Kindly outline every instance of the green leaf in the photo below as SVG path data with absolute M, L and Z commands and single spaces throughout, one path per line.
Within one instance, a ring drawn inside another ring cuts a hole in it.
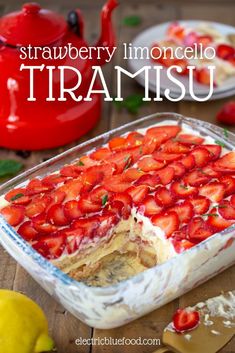
M 144 96 L 140 94 L 132 94 L 134 95 L 130 95 L 127 97 L 122 101 L 113 101 L 119 111 L 120 110 L 123 108 L 127 109 L 128 112 L 132 114 L 137 114 L 140 107 L 144 105 L 145 103 L 143 100 Z
M 79 159 L 78 166 L 84 166 L 84 163 L 80 160 Z
M 228 131 L 225 127 L 223 130 L 224 134 L 225 137 L 228 138 Z
M 108 198 L 108 194 L 105 194 L 102 198 L 102 206 L 105 206 L 106 202 L 107 204 Z
M 14 175 L 18 173 L 23 167 L 23 164 L 15 160 L 5 159 L 7 160 L 0 160 L 0 177 L 4 177 Z
M 209 213 L 205 214 L 202 214 L 202 217 L 218 217 L 218 214 L 214 213 Z
M 14 201 L 24 196 L 24 194 L 23 193 L 19 193 L 17 194 L 10 199 L 12 201 Z
M 123 20 L 123 25 L 131 27 L 134 27 L 140 25 L 142 21 L 141 17 L 136 15 L 129 15 L 131 16 L 126 16 Z
M 215 143 L 220 146 L 222 147 L 226 147 L 224 143 L 218 140 L 215 140 Z

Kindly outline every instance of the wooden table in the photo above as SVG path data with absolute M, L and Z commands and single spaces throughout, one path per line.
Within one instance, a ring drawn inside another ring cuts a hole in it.
M 23 292 L 38 302 L 47 314 L 51 333 L 56 342 L 58 353 L 86 353 L 90 352 L 95 353 L 111 352 L 116 353 L 145 353 L 154 351 L 155 346 L 115 346 L 111 347 L 98 345 L 76 346 L 74 342 L 76 338 L 105 337 L 121 338 L 124 336 L 128 338 L 161 338 L 163 328 L 171 319 L 173 312 L 180 306 L 189 305 L 220 293 L 220 291 L 234 289 L 235 273 L 235 266 L 187 294 L 150 314 L 126 326 L 111 330 L 101 330 L 93 329 L 80 322 L 66 311 L 52 298 L 2 249 L 0 249 L 0 287 L 13 289 Z M 233 0 L 199 0 L 195 1 L 179 0 L 146 0 L 142 2 L 133 0 L 123 1 L 120 7 L 115 14 L 115 23 L 120 43 L 124 42 L 130 42 L 138 32 L 148 27 L 162 22 L 179 19 L 197 19 L 217 21 L 235 26 L 235 4 Z M 104 103 L 102 119 L 95 129 L 78 142 L 88 139 L 110 129 L 154 112 L 173 111 L 215 123 L 215 114 L 226 100 L 197 103 L 187 102 L 173 103 L 165 100 L 162 102 L 148 103 L 142 106 L 136 117 L 123 110 L 118 112 L 112 103 Z M 77 3 L 72 0 L 41 0 L 41 4 L 66 14 L 69 10 L 79 4 L 86 18 L 86 37 L 91 44 L 98 35 L 99 22 L 98 13 L 103 1 L 99 0 L 81 0 Z M 25 168 L 29 168 L 46 158 L 56 155 L 71 146 L 66 146 L 59 149 L 33 153 L 26 159 L 19 157 L 15 152 L 2 149 L 0 151 L 0 158 L 14 158 L 23 161 Z M 121 55 L 117 54 L 114 61 L 104 69 L 108 84 L 115 95 L 115 83 L 113 65 L 120 65 L 126 67 Z M 143 89 L 132 80 L 126 79 L 123 85 L 124 89 L 124 96 L 135 93 L 143 93 Z M 127 27 L 121 24 L 123 17 L 135 14 L 141 16 L 143 22 L 137 27 Z M 22 1 L 11 0 L 5 1 L 1 0 L 0 9 L 2 13 L 11 11 L 17 8 Z M 235 339 L 222 350 L 223 353 L 230 353 L 235 352 Z

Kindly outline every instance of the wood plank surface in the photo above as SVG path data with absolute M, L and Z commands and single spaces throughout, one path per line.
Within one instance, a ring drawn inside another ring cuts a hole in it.
M 164 327 L 171 319 L 173 312 L 180 306 L 190 305 L 196 302 L 218 294 L 224 290 L 234 289 L 235 273 L 235 267 L 232 267 L 213 279 L 165 306 L 125 326 L 111 330 L 94 330 L 82 323 L 67 312 L 36 283 L 4 250 L 0 247 L 0 287 L 13 289 L 21 291 L 38 302 L 46 313 L 48 318 L 51 333 L 56 342 L 58 353 L 73 353 L 77 352 L 86 353 L 90 352 L 95 353 L 149 353 L 155 350 L 155 346 L 104 346 L 100 345 L 88 346 L 75 346 L 75 339 L 80 337 L 87 338 L 109 337 L 116 338 L 160 338 Z M 146 0 L 142 2 L 134 0 L 125 1 L 123 0 L 114 17 L 115 24 L 120 46 L 124 42 L 130 42 L 137 33 L 155 24 L 178 19 L 198 19 L 219 21 L 235 26 L 235 4 L 233 0 L 200 0 L 196 2 L 184 0 Z M 107 103 L 103 104 L 102 118 L 97 126 L 87 135 L 75 143 L 56 149 L 31 153 L 28 158 L 22 158 L 15 152 L 0 148 L 0 158 L 13 158 L 22 161 L 27 169 L 39 163 L 46 158 L 51 157 L 76 144 L 140 117 L 156 112 L 171 111 L 177 112 L 215 123 L 215 115 L 219 108 L 227 99 L 207 102 L 206 103 L 188 102 L 173 103 L 166 100 L 162 102 L 151 102 L 142 106 L 137 115 L 132 115 L 124 110 L 118 111 L 113 103 Z M 41 0 L 41 4 L 66 15 L 69 9 L 74 8 L 78 5 L 83 10 L 86 26 L 86 39 L 92 44 L 99 35 L 99 23 L 98 10 L 104 2 L 103 0 L 81 0 L 77 3 L 73 0 Z M 119 50 L 113 62 L 105 67 L 104 71 L 108 86 L 115 96 L 116 82 L 113 69 L 114 65 L 120 65 L 125 68 L 126 64 L 123 59 Z M 124 97 L 134 93 L 143 93 L 143 89 L 135 82 L 127 78 L 123 83 Z M 137 27 L 127 27 L 122 24 L 122 19 L 126 16 L 134 14 L 139 15 L 143 22 Z M 0 11 L 5 13 L 16 9 L 25 1 L 8 0 L 7 3 L 0 0 Z M 233 339 L 221 352 L 226 353 L 235 353 L 235 343 Z

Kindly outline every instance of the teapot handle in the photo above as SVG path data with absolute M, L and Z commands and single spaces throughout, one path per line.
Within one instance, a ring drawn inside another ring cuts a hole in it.
M 70 27 L 76 35 L 80 37 L 81 38 L 83 38 L 84 30 L 84 23 L 82 15 L 80 10 L 78 9 L 74 10 L 71 10 L 68 14 L 67 21 Z

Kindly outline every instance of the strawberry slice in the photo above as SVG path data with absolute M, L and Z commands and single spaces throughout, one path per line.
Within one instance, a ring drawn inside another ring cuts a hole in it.
M 235 172 L 235 151 L 233 151 L 226 154 L 222 157 L 216 161 L 214 163 L 214 168 L 216 171 L 227 172 Z
M 233 57 L 235 56 L 235 51 L 234 47 L 231 46 L 227 44 L 219 44 L 217 47 L 216 52 L 217 56 L 222 59 L 224 60 L 228 60 Z
M 107 178 L 103 180 L 103 184 L 104 188 L 108 191 L 115 192 L 123 192 L 127 190 L 131 185 L 130 183 L 124 180 L 122 175 L 115 175 L 110 178 Z
M 117 193 L 112 196 L 112 200 L 110 204 L 111 209 L 113 210 L 113 205 L 118 202 L 119 203 L 118 207 L 119 211 L 119 215 L 125 219 L 125 220 L 128 219 L 131 213 L 132 199 L 130 195 L 126 192 L 121 192 L 123 193 Z M 122 208 L 121 206 L 120 204 L 122 204 Z
M 65 216 L 64 210 L 64 206 L 60 204 L 54 204 L 48 209 L 47 213 L 47 217 L 46 217 L 48 222 L 54 225 L 60 226 L 64 226 L 70 223 L 69 219 Z
M 47 222 L 46 215 L 46 213 L 42 213 L 42 214 L 36 216 L 32 218 L 32 224 L 35 230 L 39 233 L 45 234 L 50 234 L 56 231 L 57 229 L 57 227 L 56 226 L 52 224 Z
M 55 190 L 50 193 L 51 202 L 50 205 L 57 203 L 62 203 L 64 200 L 66 196 L 65 192 L 59 190 Z
M 222 147 L 219 145 L 206 144 L 202 146 L 204 147 L 202 148 L 206 148 L 209 152 L 211 156 L 211 160 L 215 160 L 219 158 L 222 150 Z
M 180 222 L 183 223 L 188 223 L 193 216 L 194 215 L 194 211 L 193 207 L 191 203 L 187 201 L 185 201 L 181 203 L 176 205 L 175 206 L 170 208 L 168 211 L 172 211 L 176 213 L 178 216 Z
M 195 243 L 188 241 L 190 240 L 185 239 L 179 240 L 174 238 L 173 237 L 172 242 L 174 246 L 175 250 L 177 253 L 181 253 L 188 249 L 193 248 L 191 247 L 195 246 Z
M 76 178 L 80 175 L 82 170 L 81 171 L 81 167 L 74 165 L 67 165 L 62 168 L 61 167 L 60 174 L 63 177 L 67 177 Z
M 28 184 L 26 188 L 26 190 L 25 194 L 29 196 L 35 195 L 41 193 L 47 192 L 53 189 L 53 186 L 45 185 L 43 185 L 42 181 L 38 179 L 32 179 Z
M 30 203 L 31 199 L 29 196 L 25 196 L 25 189 L 23 188 L 17 188 L 10 191 L 6 194 L 4 198 L 9 202 L 16 205 L 26 205 Z
M 101 182 L 104 177 L 104 173 L 102 171 L 94 170 L 95 169 L 89 170 L 89 169 L 83 173 L 81 177 L 82 186 L 81 193 L 83 193 L 88 192 L 92 190 L 94 186 Z M 97 168 L 98 170 L 98 167 Z
M 26 221 L 19 227 L 17 232 L 21 235 L 21 237 L 27 241 L 30 241 L 36 239 L 38 235 L 38 233 L 33 226 L 33 223 L 30 221 Z
M 223 183 L 225 187 L 225 195 L 226 197 L 231 195 L 235 193 L 235 178 L 232 178 L 234 177 L 227 175 L 222 176 L 219 180 L 219 181 Z
M 164 139 L 164 137 L 162 136 L 156 137 L 149 135 L 145 135 L 143 142 L 143 143 L 141 146 L 141 150 L 143 151 L 143 155 L 149 155 L 153 153 L 161 144 Z
M 160 183 L 160 179 L 158 175 L 156 175 L 146 174 L 142 176 L 135 182 L 135 186 L 141 185 L 145 185 L 151 187 L 149 188 L 155 189 Z
M 173 205 L 175 201 L 175 199 L 171 192 L 165 187 L 158 187 L 154 195 L 156 203 L 160 206 L 163 207 L 167 207 Z
M 83 214 L 90 213 L 92 213 L 97 212 L 101 210 L 102 206 L 100 203 L 95 203 L 87 196 L 83 196 L 85 197 L 81 197 L 78 202 L 78 206 L 80 210 Z
M 235 195 L 232 195 L 230 199 L 231 206 L 232 205 L 235 209 Z
M 204 221 L 201 217 L 195 217 L 189 222 L 188 227 L 188 236 L 190 241 L 198 243 L 206 239 L 212 235 L 213 234 L 213 230 L 210 228 L 208 223 Z
M 151 157 L 145 157 L 141 159 L 140 159 L 137 164 L 138 168 L 144 172 L 154 171 L 160 169 L 164 167 L 165 163 L 163 162 L 158 161 Z
M 179 227 L 179 220 L 178 215 L 174 212 L 169 212 L 169 213 L 157 215 L 153 216 L 152 219 L 151 218 L 153 224 L 158 227 L 161 228 L 162 231 L 164 231 L 165 235 L 167 238 L 171 236 Z
M 179 160 L 181 158 L 181 154 L 165 153 L 167 152 L 161 151 L 157 151 L 155 153 L 154 151 L 153 157 L 158 161 L 167 162 L 176 161 L 174 160 Z
M 65 247 L 68 254 L 72 254 L 79 249 L 79 247 L 85 234 L 84 233 L 84 229 L 82 228 L 70 229 L 72 228 L 67 228 L 62 230 L 66 239 L 66 245 Z
M 146 216 L 152 216 L 158 214 L 162 211 L 162 207 L 161 207 L 157 204 L 153 195 L 148 195 L 144 200 L 142 205 L 140 206 L 139 211 L 139 212 L 144 214 Z
M 122 137 L 115 137 L 111 139 L 108 144 L 109 144 L 109 148 L 113 151 L 126 149 L 125 148 L 127 147 L 127 143 L 126 138 Z
M 226 220 L 218 215 L 217 210 L 218 209 L 214 208 L 210 211 L 207 222 L 211 228 L 212 227 L 215 231 L 221 231 L 227 228 L 233 224 L 234 223 L 230 220 Z
M 213 202 L 219 202 L 223 199 L 225 192 L 225 187 L 222 183 L 216 182 L 212 182 L 210 183 L 200 187 L 199 190 L 199 194 L 206 197 Z
M 210 200 L 208 198 L 201 196 L 195 196 L 189 199 L 189 200 L 193 207 L 194 213 L 200 215 L 205 214 L 208 210 L 210 206 Z
M 142 145 L 144 140 L 144 135 L 138 132 L 134 131 L 135 132 L 131 132 L 127 135 L 126 139 L 128 147 L 129 146 L 133 147 Z
M 204 48 L 205 47 L 208 47 L 213 41 L 213 37 L 209 35 L 200 35 L 199 37 L 198 35 L 197 42 L 198 44 L 202 44 Z
M 146 133 L 148 136 L 159 138 L 157 137 L 162 137 L 162 142 L 174 137 L 181 131 L 181 128 L 179 126 L 175 125 L 164 125 L 160 126 L 154 127 L 148 129 Z
M 106 200 L 106 201 L 108 200 L 111 193 L 106 190 L 104 186 L 97 186 L 99 187 L 95 187 L 89 194 L 89 197 L 92 202 L 102 205 L 104 205 L 104 201 Z
M 131 182 L 136 180 L 140 178 L 141 176 L 145 174 L 144 172 L 136 168 L 130 168 L 125 171 L 124 170 L 123 177 L 123 181 Z
M 47 176 L 42 179 L 42 184 L 53 188 L 54 187 L 59 184 L 63 184 L 67 179 L 68 178 L 59 174 L 51 174 Z
M 89 157 L 92 159 L 99 161 L 101 160 L 103 161 L 107 159 L 112 153 L 108 148 L 104 147 L 105 148 L 100 148 L 95 151 L 91 153 Z
M 160 170 L 155 172 L 154 175 L 155 176 L 159 177 L 160 181 L 162 185 L 166 185 L 170 183 L 173 179 L 175 175 L 174 168 L 168 166 Z
M 98 217 L 99 216 L 89 216 L 91 217 L 81 218 L 79 219 L 74 221 L 72 224 L 72 229 L 76 229 L 81 228 L 84 230 L 84 233 L 87 237 L 92 238 L 96 233 L 98 226 L 99 228 L 99 223 L 100 221 Z
M 183 165 L 186 169 L 187 170 L 191 170 L 193 167 L 194 169 L 194 167 L 196 163 L 195 164 L 195 159 L 193 155 L 188 155 L 179 160 L 179 162 L 183 164 Z
M 189 196 L 193 196 L 197 194 L 198 192 L 197 188 L 196 187 L 192 187 L 180 181 L 174 181 L 170 187 L 171 192 L 176 196 L 174 197 L 185 199 L 183 198 L 188 198 Z
M 223 200 L 223 201 L 219 203 L 218 207 L 218 211 L 219 213 L 224 219 L 229 220 L 234 220 L 235 218 L 235 209 L 232 205 L 228 200 Z
M 161 151 L 166 152 L 164 153 L 175 154 L 185 154 L 189 152 L 190 150 L 190 148 L 189 147 L 185 145 L 180 143 L 181 142 L 170 140 L 169 140 L 161 147 Z
M 119 193 L 115 193 L 112 197 L 112 201 L 121 201 L 124 205 L 129 206 L 131 207 L 132 205 L 132 198 L 129 193 L 125 192 L 121 192 Z
M 210 153 L 206 148 L 202 147 L 196 147 L 191 153 L 193 156 L 195 160 L 195 165 L 200 168 L 206 165 L 211 159 L 212 158 Z
M 173 162 L 168 165 L 168 166 L 174 169 L 174 177 L 176 178 L 180 178 L 185 174 L 186 170 L 185 166 L 180 162 Z
M 58 192 L 66 193 L 65 194 L 66 201 L 77 198 L 79 195 L 82 189 L 83 185 L 79 177 L 76 179 L 70 180 L 65 183 L 65 184 L 61 186 L 57 189 L 57 193 Z
M 72 220 L 80 218 L 82 215 L 82 213 L 79 207 L 79 205 L 78 201 L 74 200 L 69 200 L 71 201 L 67 201 L 64 205 L 64 213 L 66 218 L 70 220 Z
M 141 203 L 146 197 L 150 190 L 148 186 L 144 185 L 140 185 L 138 186 L 131 186 L 131 187 L 127 189 L 127 193 L 131 196 L 133 203 L 137 205 Z
M 61 232 L 57 232 L 56 234 L 50 235 L 41 236 L 38 241 L 34 245 L 33 243 L 33 248 L 41 254 L 41 255 L 50 260 L 56 259 L 60 257 L 65 249 L 66 241 L 64 234 Z
M 119 219 L 119 217 L 115 214 L 112 212 L 107 212 L 106 210 L 105 214 L 99 215 L 98 217 L 99 227 L 96 229 L 95 236 L 102 237 L 103 237 L 107 236 L 108 232 L 118 223 Z
M 1 209 L 0 213 L 2 214 L 2 215 L 11 226 L 16 226 L 20 224 L 23 220 L 24 219 L 25 209 L 23 206 L 17 205 L 10 205 Z
M 34 217 L 44 212 L 48 206 L 49 206 L 52 201 L 52 199 L 49 195 L 45 195 L 41 196 L 42 195 L 36 195 L 30 204 L 26 206 L 25 213 L 26 216 L 30 218 Z
M 118 174 L 122 173 L 123 171 L 131 166 L 132 162 L 132 157 L 130 152 L 127 152 L 126 150 L 124 151 L 120 151 L 114 152 L 105 160 L 110 163 L 114 163 L 116 169 L 115 173 Z
M 217 121 L 218 121 L 224 124 L 230 125 L 234 125 L 235 123 L 235 103 L 234 101 L 230 101 L 230 102 L 225 103 L 221 109 L 216 116 Z
M 215 170 L 214 171 L 213 164 L 210 164 L 206 165 L 206 166 L 202 168 L 202 173 L 203 173 L 209 176 L 209 177 L 216 178 L 220 177 L 221 175 L 221 173 Z
M 204 138 L 201 137 L 196 135 L 186 134 L 180 134 L 174 139 L 177 141 L 181 143 L 181 144 L 188 145 L 199 145 L 203 143 L 204 142 Z
M 185 183 L 191 186 L 200 186 L 206 184 L 210 179 L 210 177 L 204 173 L 201 169 L 196 169 L 187 174 L 184 178 Z
M 178 309 L 176 313 L 174 314 L 173 319 L 173 325 L 175 330 L 180 333 L 194 329 L 199 325 L 200 321 L 200 316 L 198 311 L 187 311 L 184 309 Z

